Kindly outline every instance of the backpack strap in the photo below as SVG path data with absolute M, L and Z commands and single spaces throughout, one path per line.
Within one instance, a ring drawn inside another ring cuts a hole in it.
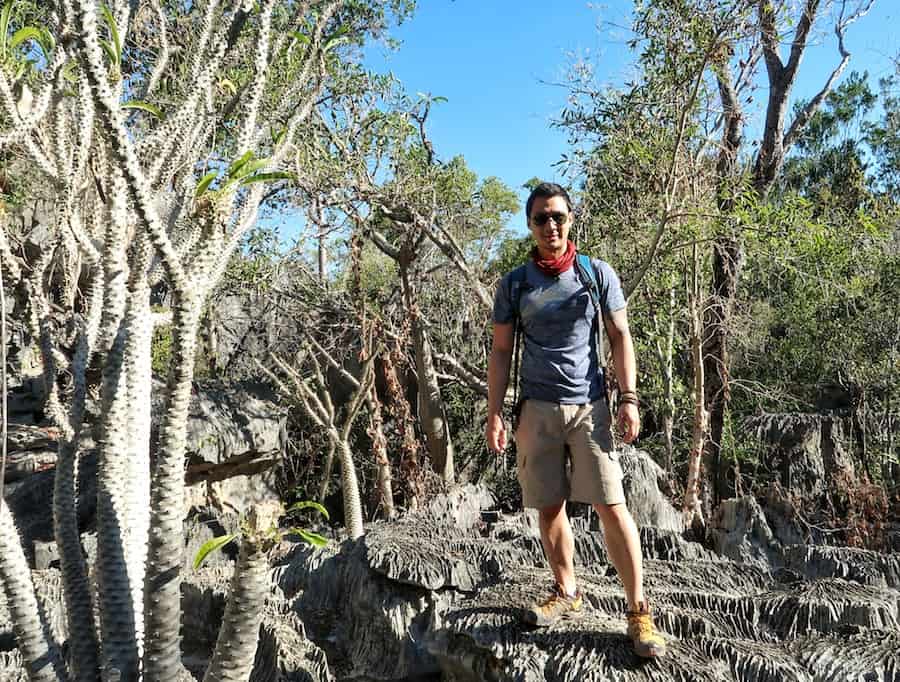
M 603 282 L 602 275 L 594 266 L 589 256 L 578 253 L 575 262 L 576 270 L 580 281 L 588 290 L 595 310 L 596 332 L 596 349 L 600 368 L 604 375 L 603 380 L 605 385 L 606 358 L 604 345 L 603 328 L 604 316 L 600 298 Z
M 519 407 L 518 400 L 518 383 L 520 347 L 520 337 L 522 333 L 522 328 L 520 310 L 520 303 L 522 292 L 526 285 L 526 265 L 522 265 L 512 271 L 509 278 L 511 307 L 513 314 L 513 334 L 514 338 L 513 351 L 513 398 L 514 410 L 513 419 L 517 419 Z

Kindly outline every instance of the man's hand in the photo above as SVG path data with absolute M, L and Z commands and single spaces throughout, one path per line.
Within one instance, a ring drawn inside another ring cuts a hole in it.
M 637 438 L 640 430 L 640 421 L 637 406 L 631 403 L 623 402 L 619 404 L 617 421 L 618 431 L 622 438 L 625 444 L 629 444 Z
M 489 450 L 497 454 L 501 454 L 506 449 L 507 443 L 507 429 L 501 414 L 488 414 L 486 429 L 486 440 Z

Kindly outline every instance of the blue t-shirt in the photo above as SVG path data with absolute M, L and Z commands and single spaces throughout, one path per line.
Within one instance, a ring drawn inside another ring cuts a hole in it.
M 520 286 L 519 311 L 524 341 L 520 372 L 522 397 L 564 404 L 583 404 L 599 399 L 605 395 L 598 370 L 594 325 L 595 311 L 587 287 L 581 283 L 575 265 L 557 277 L 545 276 L 530 259 L 525 265 L 525 278 Z M 610 265 L 598 259 L 591 259 L 594 267 L 601 277 L 600 301 L 605 315 L 626 307 L 626 301 L 619 277 Z M 510 292 L 511 272 L 500 281 L 494 300 L 493 319 L 495 323 L 511 323 L 514 317 Z

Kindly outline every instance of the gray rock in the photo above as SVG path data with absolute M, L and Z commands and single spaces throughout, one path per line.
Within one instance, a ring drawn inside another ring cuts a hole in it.
M 798 545 L 785 548 L 784 554 L 785 567 L 811 580 L 822 578 L 839 578 L 865 585 L 882 586 L 900 590 L 900 553 L 886 554 L 858 548 Z
M 779 472 L 781 486 L 803 497 L 816 497 L 825 493 L 829 482 L 839 475 L 853 478 L 853 462 L 844 445 L 843 425 L 840 418 L 830 415 L 797 413 L 793 414 L 767 414 L 748 420 L 748 426 L 755 430 L 760 440 L 768 446 L 765 452 L 763 465 L 770 470 Z
M 285 445 L 287 410 L 279 405 L 274 394 L 263 384 L 244 382 L 226 386 L 213 383 L 196 384 L 191 399 L 188 423 L 187 444 L 188 467 L 186 477 L 187 485 L 212 484 L 208 490 L 204 489 L 205 502 L 240 513 L 252 504 L 278 497 L 274 468 Z M 154 425 L 158 428 L 164 388 L 157 383 L 154 387 Z
M 755 499 L 751 496 L 726 500 L 718 508 L 712 521 L 712 535 L 716 552 L 725 557 L 740 562 L 781 565 L 781 545 L 772 532 L 761 508 Z
M 638 526 L 651 526 L 659 529 L 679 532 L 683 531 L 683 520 L 681 515 L 669 501 L 659 488 L 659 481 L 665 477 L 665 471 L 645 452 L 624 444 L 620 449 L 620 461 L 624 475 L 623 483 L 628 508 Z
M 836 559 L 816 548 L 782 550 L 754 499 L 736 500 L 722 515 L 720 545 L 735 559 L 719 556 L 673 532 L 643 526 L 641 533 L 646 592 L 669 643 L 669 656 L 652 664 L 636 659 L 624 634 L 626 606 L 620 583 L 607 559 L 601 533 L 591 532 L 582 520 L 574 522 L 578 579 L 588 605 L 583 616 L 543 630 L 526 630 L 520 621 L 523 610 L 548 589 L 551 579 L 528 515 L 494 515 L 490 525 L 479 522 L 463 527 L 447 524 L 444 504 L 435 505 L 439 519 L 424 513 L 370 527 L 365 538 L 320 550 L 298 546 L 283 555 L 273 575 L 277 585 L 303 620 L 312 639 L 326 651 L 339 679 L 421 679 L 438 675 L 447 680 L 792 680 L 895 680 L 900 663 L 897 647 L 900 611 L 892 556 L 852 552 Z M 840 575 L 849 564 L 881 577 L 881 582 L 864 582 Z M 812 567 L 806 574 L 797 570 L 805 562 Z M 772 570 L 793 580 L 779 582 Z
M 278 594 L 273 594 L 262 607 L 264 612 L 257 652 L 249 682 L 331 682 L 332 678 L 324 652 L 306 637 L 304 626 L 292 610 L 291 603 Z M 220 565 L 187 573 L 183 585 L 184 661 L 186 666 L 197 679 L 201 678 L 212 655 L 225 608 L 232 566 Z

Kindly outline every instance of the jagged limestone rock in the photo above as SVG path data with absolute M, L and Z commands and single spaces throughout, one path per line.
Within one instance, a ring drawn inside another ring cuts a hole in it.
M 302 621 L 295 615 L 291 603 L 278 594 L 273 594 L 266 600 L 253 669 L 248 682 L 331 682 L 332 678 L 324 652 L 307 638 Z M 233 566 L 226 562 L 186 573 L 183 588 L 183 602 L 184 662 L 189 671 L 200 680 L 209 662 L 223 618 Z
M 874 551 L 856 548 L 800 545 L 786 548 L 784 554 L 786 567 L 809 579 L 828 577 L 841 578 L 866 585 L 891 587 L 896 590 L 900 589 L 900 554 L 882 554 Z
M 582 616 L 543 630 L 527 630 L 520 621 L 523 610 L 550 589 L 551 578 L 527 515 L 485 514 L 484 520 L 459 527 L 425 513 L 371 526 L 363 539 L 323 550 L 296 548 L 282 556 L 274 574 L 277 585 L 305 623 L 309 636 L 326 651 L 338 679 L 411 679 L 440 674 L 444 680 L 578 680 L 738 680 L 742 681 L 897 680 L 897 654 L 883 643 L 885 633 L 900 630 L 900 594 L 894 586 L 893 557 L 871 553 L 833 554 L 816 547 L 808 559 L 792 547 L 786 552 L 793 569 L 769 562 L 769 554 L 783 559 L 780 543 L 771 541 L 776 551 L 765 552 L 759 541 L 770 542 L 758 507 L 750 523 L 733 525 L 730 547 L 749 561 L 734 561 L 685 540 L 678 532 L 641 528 L 646 590 L 659 626 L 669 640 L 670 654 L 659 662 L 637 660 L 625 635 L 625 601 L 621 585 L 607 559 L 602 533 L 588 530 L 586 522 L 575 522 L 576 569 L 587 607 Z M 846 580 L 845 563 L 879 575 L 881 583 Z M 806 559 L 812 561 L 814 576 L 797 570 Z M 847 661 L 845 654 L 857 650 L 866 652 Z
M 665 471 L 645 452 L 624 444 L 620 449 L 620 463 L 624 473 L 623 484 L 629 510 L 639 526 L 652 526 L 659 529 L 680 532 L 684 529 L 682 516 L 660 490 L 659 483 L 665 476 Z
M 748 563 L 754 562 L 779 565 L 781 561 L 781 544 L 775 537 L 761 508 L 753 496 L 724 500 L 716 511 L 712 523 L 712 534 L 714 539 L 716 552 L 733 560 Z

